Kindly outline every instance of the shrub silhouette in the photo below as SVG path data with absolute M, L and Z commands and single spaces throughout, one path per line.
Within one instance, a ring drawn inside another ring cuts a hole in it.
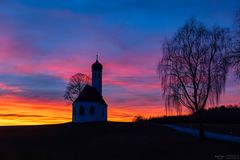
M 225 106 L 223 104 L 222 106 L 205 109 L 202 111 L 203 121 L 205 123 L 240 123 L 240 106 L 234 105 L 229 105 Z M 136 119 L 137 122 L 141 122 L 145 121 L 150 122 L 162 123 L 166 124 L 167 123 L 197 123 L 197 115 L 195 114 L 189 114 L 191 115 L 172 116 L 154 117 L 147 119 Z

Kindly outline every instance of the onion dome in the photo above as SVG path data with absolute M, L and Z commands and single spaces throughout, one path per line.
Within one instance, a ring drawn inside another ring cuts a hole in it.
M 92 71 L 102 71 L 103 67 L 101 63 L 98 62 L 98 57 L 97 55 L 96 61 L 93 65 L 92 63 L 91 69 L 92 67 Z

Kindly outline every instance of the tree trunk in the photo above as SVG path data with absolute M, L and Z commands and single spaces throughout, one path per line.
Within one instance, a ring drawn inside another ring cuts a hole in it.
M 205 140 L 204 127 L 202 116 L 202 111 L 198 111 L 197 115 L 198 115 L 199 129 L 199 141 L 202 142 Z

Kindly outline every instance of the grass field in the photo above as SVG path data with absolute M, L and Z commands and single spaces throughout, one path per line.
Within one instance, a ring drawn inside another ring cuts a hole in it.
M 59 160 L 63 159 L 67 160 L 72 159 L 82 159 L 80 160 L 96 159 L 113 160 L 144 159 L 148 160 L 155 159 L 163 160 L 168 159 L 185 159 L 194 160 L 217 159 L 222 156 L 240 155 L 240 145 L 226 142 L 208 140 L 202 143 L 201 143 L 195 138 L 164 127 L 158 126 L 152 124 L 118 123 L 110 122 L 106 123 L 74 124 L 70 123 L 54 125 L 30 126 L 0 127 L 0 160 L 11 159 L 20 159 L 25 160 L 32 159 L 36 160 L 55 159 Z

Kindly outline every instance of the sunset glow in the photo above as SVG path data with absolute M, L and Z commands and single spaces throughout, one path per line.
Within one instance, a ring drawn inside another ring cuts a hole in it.
M 2 96 L 0 105 L 1 105 L 0 117 L 1 117 L 0 121 L 1 125 L 29 125 L 50 124 L 63 123 L 71 121 L 71 107 L 64 102 L 51 101 L 45 102 L 42 100 L 34 100 L 21 98 L 17 97 L 7 96 Z M 118 106 L 110 106 L 109 109 L 109 116 L 108 121 L 119 121 L 128 122 L 133 120 L 134 116 L 140 115 L 144 117 L 164 115 L 165 111 L 162 107 L 156 106 L 148 106 L 144 109 L 134 107 L 124 106 L 126 107 Z
M 155 3 L 150 2 L 128 3 L 124 1 L 112 1 L 105 4 L 100 3 L 74 1 L 72 2 L 55 0 L 51 1 L 39 1 L 14 0 L 10 1 L 0 1 L 0 121 L 0 126 L 7 125 L 34 125 L 63 123 L 71 121 L 71 104 L 67 104 L 63 99 L 64 91 L 69 78 L 74 74 L 78 72 L 91 75 L 91 66 L 94 62 L 96 54 L 99 53 L 99 58 L 103 66 L 103 95 L 108 105 L 108 121 L 132 121 L 134 117 L 140 115 L 144 117 L 157 116 L 162 116 L 166 115 L 161 85 L 156 71 L 158 62 L 161 56 L 161 42 L 164 38 L 173 34 L 185 21 L 193 16 L 210 26 L 217 24 L 224 27 L 232 27 L 234 12 L 240 4 L 240 1 L 219 1 L 219 5 L 215 6 L 212 0 L 206 8 L 203 2 L 197 2 L 191 1 L 188 5 L 180 4 L 176 7 L 167 2 L 155 1 Z M 239 104 L 240 86 L 233 75 L 229 74 L 226 86 L 226 92 L 219 104 Z M 184 10 L 185 14 L 178 14 Z

